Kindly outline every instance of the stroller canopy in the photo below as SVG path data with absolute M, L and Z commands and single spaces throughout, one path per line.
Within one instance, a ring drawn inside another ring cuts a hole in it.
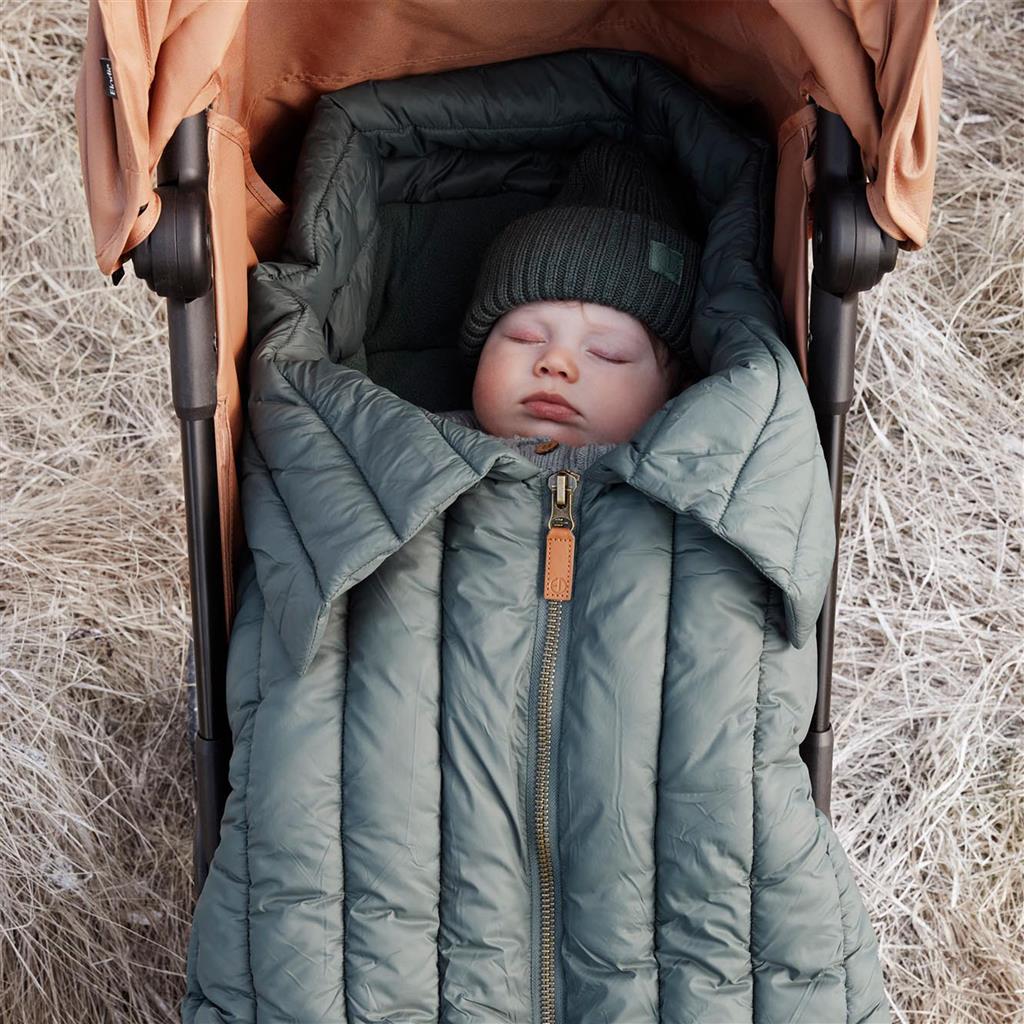
M 318 95 L 364 80 L 385 79 L 584 47 L 604 47 L 645 52 L 663 61 L 735 113 L 746 114 L 768 139 L 779 138 L 781 202 L 800 202 L 798 184 L 808 187 L 806 159 L 813 117 L 805 112 L 807 97 L 842 116 L 862 149 L 872 212 L 881 227 L 909 249 L 924 244 L 932 196 L 940 77 L 938 50 L 932 26 L 938 0 L 713 0 L 709 2 L 481 2 L 458 4 L 419 0 L 388 4 L 310 0 L 295 5 L 265 0 L 141 0 L 137 3 L 91 0 L 88 40 L 77 100 L 83 171 L 100 269 L 110 274 L 153 228 L 160 211 L 151 178 L 164 147 L 181 119 L 208 106 L 231 123 L 247 160 L 248 236 L 260 258 L 273 253 L 299 140 Z

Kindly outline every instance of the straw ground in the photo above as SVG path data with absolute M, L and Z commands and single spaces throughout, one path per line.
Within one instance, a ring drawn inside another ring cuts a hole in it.
M 0 646 L 0 1018 L 12 1024 L 148 1023 L 176 1016 L 190 908 L 191 780 L 185 736 L 184 662 L 189 628 L 177 428 L 169 404 L 163 310 L 131 274 L 116 290 L 93 268 L 71 106 L 85 26 L 83 13 L 70 3 L 9 1 L 2 6 L 2 308 Z M 939 23 L 946 78 L 932 240 L 925 252 L 902 255 L 898 268 L 863 306 L 856 403 L 851 416 L 835 690 L 837 825 L 878 933 L 896 1019 L 917 1024 L 997 1024 L 1024 1017 L 1024 602 L 1021 591 L 1021 468 L 1024 224 L 1024 6 L 1000 0 L 943 5 Z

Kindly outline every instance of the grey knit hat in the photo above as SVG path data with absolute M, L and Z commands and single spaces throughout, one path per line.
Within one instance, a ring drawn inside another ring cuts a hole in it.
M 462 329 L 460 347 L 466 358 L 475 362 L 496 320 L 514 307 L 540 300 L 581 300 L 605 305 L 634 316 L 683 358 L 684 367 L 692 369 L 693 361 L 687 340 L 701 247 L 682 225 L 660 173 L 641 149 L 608 139 L 592 142 L 579 153 L 562 188 L 547 207 L 509 223 L 487 249 Z

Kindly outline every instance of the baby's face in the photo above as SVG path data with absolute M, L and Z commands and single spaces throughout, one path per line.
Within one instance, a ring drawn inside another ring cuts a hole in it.
M 514 308 L 495 323 L 482 350 L 473 387 L 473 409 L 484 430 L 495 436 L 549 436 L 572 447 L 592 443 L 620 443 L 631 438 L 640 426 L 671 397 L 671 373 L 659 360 L 642 324 L 630 315 L 602 305 L 576 301 L 538 301 Z M 560 397 L 565 404 L 546 402 L 543 395 Z

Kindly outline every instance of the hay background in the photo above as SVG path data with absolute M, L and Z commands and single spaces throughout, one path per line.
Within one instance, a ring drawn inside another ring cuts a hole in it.
M 82 195 L 73 118 L 73 92 L 85 27 L 84 4 L 6 1 L 2 6 L 2 323 L 0 612 L 0 1018 L 12 1024 L 164 1021 L 176 1017 L 190 905 L 191 778 L 185 736 L 184 662 L 189 624 L 177 426 L 170 406 L 162 308 L 130 274 L 116 290 L 94 268 Z M 1024 240 L 1024 4 L 1003 0 L 942 4 L 938 25 L 945 66 L 938 176 L 931 245 L 921 254 L 902 254 L 898 268 L 863 305 L 855 407 L 851 416 L 834 708 L 837 737 L 834 816 L 880 939 L 889 992 L 899 1021 L 992 1024 L 1024 1019 L 1024 749 L 1024 603 L 1021 590 L 1021 461 Z

